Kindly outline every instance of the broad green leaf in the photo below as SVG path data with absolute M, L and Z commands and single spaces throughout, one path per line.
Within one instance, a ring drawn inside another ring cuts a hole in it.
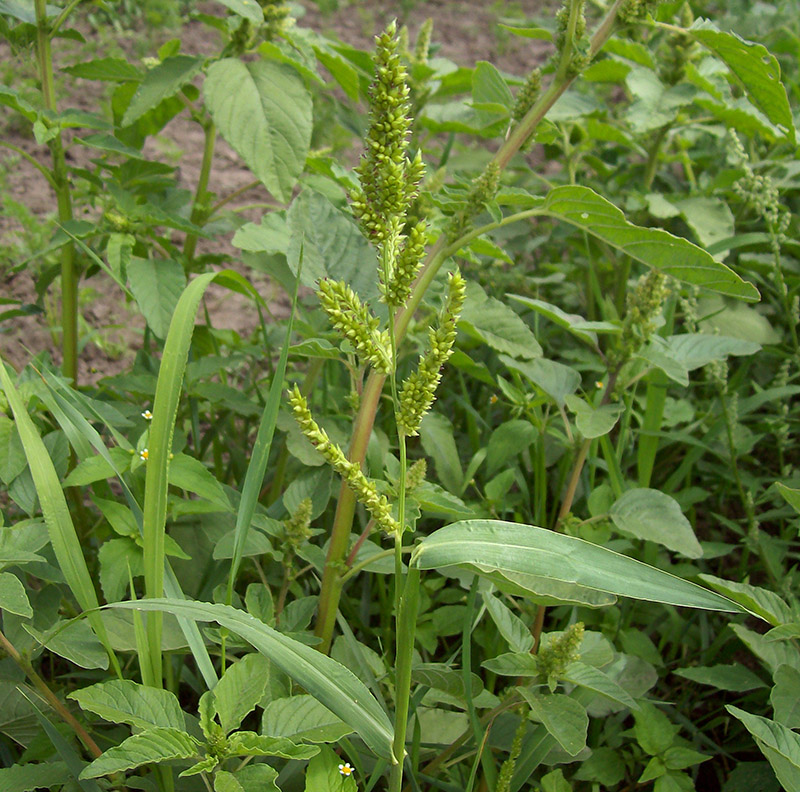
M 611 518 L 618 530 L 633 537 L 658 543 L 689 558 L 699 558 L 704 554 L 689 522 L 683 514 L 679 505 L 672 497 L 657 490 L 646 488 L 636 488 L 626 492 L 615 502 L 610 511 Z
M 304 760 L 316 755 L 319 751 L 318 747 L 307 745 L 299 745 L 285 737 L 274 737 L 261 735 L 254 732 L 244 731 L 236 731 L 228 737 L 228 749 L 232 755 L 243 756 L 272 756 L 289 759 Z
M 749 301 L 756 301 L 760 298 L 757 289 L 724 265 L 716 261 L 708 253 L 682 238 L 676 237 L 662 229 L 638 227 L 628 222 L 618 208 L 589 188 L 578 186 L 560 186 L 551 190 L 544 198 L 534 200 L 538 207 L 532 214 L 547 215 L 571 224 L 636 260 L 690 284 L 706 288 L 721 294 Z
M 433 663 L 424 663 L 416 665 L 412 670 L 412 683 L 420 684 L 444 693 L 461 701 L 465 701 L 465 693 L 464 676 L 462 670 L 449 668 L 443 664 Z M 470 677 L 471 684 L 470 691 L 470 697 L 475 698 L 483 691 L 483 685 L 479 676 L 473 673 Z
M 169 484 L 196 494 L 220 507 L 223 511 L 231 511 L 231 506 L 222 486 L 204 465 L 199 460 L 182 453 L 174 455 L 170 462 L 169 471 Z
M 32 123 L 36 122 L 38 118 L 38 113 L 37 109 L 21 96 L 19 92 L 8 86 L 0 84 L 0 105 L 8 106 L 22 115 L 27 120 Z
M 763 663 L 773 675 L 781 665 L 788 665 L 800 670 L 800 654 L 792 644 L 785 640 L 791 636 L 785 635 L 781 636 L 784 640 L 775 640 L 774 634 L 780 630 L 784 630 L 784 626 L 772 630 L 766 635 L 750 630 L 741 624 L 734 624 L 729 627 L 735 634 L 762 663 Z
M 671 336 L 666 339 L 666 352 L 689 371 L 702 367 L 715 360 L 721 360 L 730 355 L 753 355 L 761 349 L 760 344 L 750 340 L 703 333 L 687 333 Z
M 478 61 L 473 71 L 472 84 L 472 98 L 474 103 L 481 104 L 495 104 L 510 110 L 514 103 L 514 99 L 508 86 L 497 68 L 492 64 L 486 61 Z
M 351 728 L 313 697 L 309 695 L 298 695 L 288 698 L 274 699 L 265 707 L 262 720 L 262 734 L 274 737 L 287 737 L 297 742 L 304 741 L 316 743 L 337 741 L 342 737 L 352 732 Z
M 735 229 L 735 222 L 733 214 L 727 203 L 718 198 L 702 196 L 695 196 L 675 202 L 675 206 L 679 209 L 683 218 L 692 230 L 703 247 L 707 248 L 723 239 L 733 236 Z
M 98 551 L 98 560 L 100 564 L 99 581 L 107 602 L 113 602 L 122 599 L 129 585 L 129 577 L 142 577 L 144 572 L 142 548 L 130 537 L 105 540 Z
M 292 67 L 268 61 L 244 62 L 231 57 L 215 62 L 209 67 L 203 89 L 207 108 L 223 136 L 273 195 L 287 203 L 304 165 L 309 146 L 312 126 L 312 108 L 311 97 L 301 78 Z
M 187 601 L 158 599 L 119 603 L 112 607 L 166 612 L 198 621 L 213 621 L 237 634 L 250 643 L 336 715 L 355 729 L 370 748 L 380 757 L 390 759 L 393 734 L 392 726 L 383 710 L 364 685 L 346 668 L 318 651 L 274 630 L 248 614 L 224 605 Z
M 93 778 L 133 769 L 142 765 L 182 759 L 200 758 L 200 743 L 193 737 L 181 730 L 173 728 L 154 727 L 146 731 L 131 736 L 118 745 L 111 748 L 106 751 L 81 772 L 80 778 Z
M 131 100 L 121 122 L 121 126 L 126 127 L 134 123 L 146 113 L 156 107 L 164 100 L 173 96 L 185 85 L 201 72 L 205 58 L 179 54 L 165 59 L 146 73 Z
M 529 651 L 515 651 L 500 655 L 485 661 L 480 665 L 493 673 L 504 676 L 538 677 L 540 673 L 538 661 L 535 655 L 531 655 Z
M 455 494 L 460 494 L 462 489 L 463 473 L 454 437 L 454 429 L 449 420 L 443 414 L 431 412 L 425 416 L 420 426 L 419 432 L 422 445 L 425 451 L 434 461 L 437 474 L 442 484 L 451 492 Z
M 490 520 L 470 520 L 449 525 L 423 538 L 412 555 L 411 563 L 422 569 L 444 568 L 452 566 L 465 566 L 483 574 L 495 571 L 537 575 L 555 580 L 578 584 L 601 592 L 676 605 L 739 613 L 745 610 L 731 600 L 683 579 L 579 538 L 556 533 L 540 527 Z
M 223 770 L 218 770 L 214 776 L 214 792 L 244 792 L 244 789 L 234 774 Z
M 538 435 L 537 429 L 530 421 L 518 420 L 511 420 L 500 425 L 492 434 L 489 440 L 486 457 L 487 474 L 492 476 L 512 459 L 525 451 L 536 439 Z
M 236 779 L 240 784 L 245 792 L 282 792 L 275 782 L 278 777 L 278 772 L 270 766 L 264 763 L 251 764 L 242 768 L 235 773 Z
M 232 240 L 232 244 L 239 249 L 250 251 L 265 252 L 270 254 L 281 253 L 286 254 L 290 241 L 290 235 L 286 220 L 282 213 L 272 212 L 264 215 L 259 224 L 252 222 L 246 224 L 237 230 Z
M 287 255 L 288 264 L 293 274 L 298 275 L 301 249 L 303 260 L 300 281 L 302 285 L 316 289 L 317 282 L 324 277 L 346 282 L 364 301 L 370 301 L 378 297 L 375 250 L 367 243 L 354 221 L 321 194 L 306 188 L 292 203 L 287 214 L 287 223 L 291 237 Z
M 671 745 L 678 731 L 678 727 L 670 722 L 669 718 L 651 702 L 641 702 L 639 708 L 634 714 L 635 725 L 634 732 L 637 742 L 646 753 L 652 756 L 663 754 Z
M 751 714 L 731 705 L 726 705 L 726 709 L 743 723 L 755 740 L 757 745 L 770 763 L 785 792 L 800 792 L 800 736 L 785 726 L 763 717 Z
M 141 685 L 130 680 L 112 680 L 91 685 L 70 693 L 67 697 L 76 701 L 84 711 L 91 712 L 112 723 L 125 723 L 145 731 L 152 727 L 171 728 L 181 730 L 185 729 L 185 719 L 178 700 L 174 694 L 169 691 Z
M 51 544 L 60 568 L 73 594 L 83 610 L 93 611 L 88 615 L 89 622 L 116 665 L 116 659 L 110 646 L 106 631 L 97 609 L 99 604 L 93 582 L 88 570 L 80 540 L 75 530 L 58 475 L 46 448 L 33 422 L 28 414 L 21 396 L 14 386 L 4 363 L 0 360 L 0 382 L 14 416 L 42 509 L 43 516 L 48 528 Z
M 61 71 L 78 78 L 111 82 L 140 81 L 144 76 L 141 69 L 123 58 L 106 57 L 91 60 L 62 68 Z
M 625 83 L 634 100 L 625 114 L 625 119 L 636 134 L 650 132 L 673 122 L 681 108 L 691 103 L 697 91 L 690 83 L 682 82 L 673 86 L 664 84 L 652 69 L 635 66 L 629 70 L 625 79 Z
M 528 626 L 499 599 L 490 594 L 483 595 L 483 601 L 489 614 L 498 630 L 514 652 L 529 652 L 533 646 L 534 639 Z
M 725 62 L 753 104 L 793 143 L 795 138 L 795 131 L 792 114 L 785 88 L 781 82 L 780 66 L 777 60 L 763 45 L 748 41 L 733 33 L 722 32 L 710 21 L 702 18 L 697 20 L 688 31 L 692 36 Z
M 581 380 L 580 374 L 573 368 L 549 359 L 542 358 L 526 361 L 517 361 L 502 355 L 499 359 L 508 367 L 517 371 L 538 387 L 560 407 L 564 407 L 566 397 L 576 391 L 580 384 Z
M 610 322 L 588 321 L 579 315 L 566 313 L 559 307 L 541 300 L 531 298 L 520 295 L 508 294 L 506 296 L 518 303 L 530 308 L 579 338 L 594 346 L 597 342 L 596 333 L 609 333 L 616 334 L 621 331 L 621 327 Z
M 357 788 L 355 777 L 352 773 L 345 775 L 340 770 L 346 763 L 344 759 L 339 757 L 334 751 L 326 746 L 323 746 L 319 754 L 311 759 L 306 770 L 305 785 L 305 792 L 356 792 Z
M 8 572 L 0 572 L 0 609 L 28 618 L 33 617 L 33 612 L 23 584 L 17 576 Z
M 585 709 L 578 702 L 563 694 L 552 694 L 542 695 L 529 688 L 517 688 L 531 708 L 530 717 L 534 720 L 542 723 L 547 730 L 570 756 L 575 756 L 585 747 L 589 719 Z
M 794 615 L 792 610 L 779 595 L 767 589 L 748 584 L 725 580 L 708 574 L 702 574 L 701 579 L 718 592 L 743 606 L 746 610 L 760 617 L 773 626 L 789 623 L 794 620 Z
M 674 674 L 701 684 L 710 685 L 722 690 L 737 692 L 744 692 L 766 686 L 764 682 L 754 673 L 742 665 L 737 664 L 731 665 L 720 665 L 704 667 L 692 667 L 673 670 Z
M 601 405 L 596 407 L 590 404 L 584 399 L 574 394 L 567 394 L 565 398 L 565 404 L 576 417 L 576 425 L 584 438 L 591 439 L 608 434 L 615 426 L 623 409 L 622 405 L 610 404 Z
M 239 727 L 244 718 L 261 700 L 269 682 L 269 661 L 262 654 L 254 653 L 246 656 L 229 667 L 214 689 L 214 706 L 223 730 L 226 734 Z
M 10 767 L 0 769 L 0 789 L 16 792 L 33 792 L 39 789 L 52 787 L 64 784 L 73 777 L 64 762 L 58 761 L 47 761 L 38 763 L 16 764 Z
M 497 23 L 499 27 L 514 35 L 528 38 L 551 41 L 553 36 L 552 31 L 538 27 L 520 27 Z
M 541 347 L 530 329 L 515 311 L 495 298 L 489 297 L 476 285 L 471 284 L 468 290 L 467 297 L 459 321 L 459 327 L 470 335 L 481 340 L 495 350 L 513 357 L 526 359 L 537 358 L 542 355 Z
M 792 507 L 796 512 L 800 513 L 800 489 L 793 489 L 780 482 L 776 482 L 775 486 L 778 491 L 783 497 Z
M 602 670 L 583 662 L 577 661 L 570 664 L 561 675 L 562 680 L 580 687 L 606 698 L 615 703 L 633 710 L 637 709 L 638 705 L 629 692 Z
M 800 670 L 787 665 L 780 665 L 773 676 L 775 684 L 770 695 L 770 703 L 773 707 L 775 720 L 790 729 L 800 728 L 800 697 L 798 693 L 800 689 Z
M 23 624 L 23 628 L 52 652 L 85 669 L 108 668 L 108 656 L 102 645 L 87 622 L 80 620 L 74 620 L 70 622 L 57 622 L 53 627 L 46 631 L 39 631 L 30 624 Z
M 236 14 L 256 25 L 260 26 L 264 20 L 264 11 L 256 0 L 217 0 L 223 5 Z
M 158 260 L 132 257 L 127 266 L 127 273 L 131 290 L 146 321 L 156 335 L 162 339 L 166 337 L 170 321 L 176 305 L 186 285 L 186 280 L 182 266 L 177 261 L 165 259 Z

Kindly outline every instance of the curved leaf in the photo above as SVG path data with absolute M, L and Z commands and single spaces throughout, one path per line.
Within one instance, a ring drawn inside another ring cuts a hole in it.
M 492 520 L 472 520 L 452 524 L 436 531 L 423 539 L 414 552 L 411 563 L 423 569 L 468 565 L 481 573 L 496 571 L 514 574 L 532 574 L 558 581 L 573 583 L 602 592 L 668 604 L 731 612 L 743 612 L 743 608 L 732 601 L 700 586 L 628 557 L 578 538 L 564 535 L 539 527 Z
M 386 714 L 364 685 L 345 667 L 323 654 L 271 628 L 247 613 L 225 605 L 167 599 L 149 599 L 132 602 L 117 603 L 111 607 L 168 612 L 177 616 L 203 622 L 214 622 L 232 631 L 251 644 L 331 711 L 358 732 L 366 744 L 380 757 L 391 760 L 392 726 Z

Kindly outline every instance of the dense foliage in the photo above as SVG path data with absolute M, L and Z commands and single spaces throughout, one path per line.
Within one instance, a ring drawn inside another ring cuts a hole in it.
M 549 58 L 527 74 L 509 74 L 486 61 L 462 67 L 438 54 L 435 28 L 405 2 L 408 25 L 389 25 L 369 52 L 304 27 L 295 6 L 251 0 L 223 0 L 211 11 L 161 0 L 109 10 L 32 2 L 0 2 L 0 29 L 15 57 L 36 62 L 36 82 L 0 86 L 0 103 L 38 147 L 0 141 L 52 188 L 54 219 L 45 237 L 18 204 L 30 247 L 4 246 L 7 278 L 27 268 L 37 278 L 38 303 L 4 298 L 0 326 L 10 340 L 15 319 L 45 307 L 48 290 L 59 298 L 60 370 L 41 349 L 20 372 L 0 361 L 0 790 L 353 791 L 357 789 L 580 792 L 606 789 L 800 791 L 800 606 L 797 585 L 800 257 L 795 209 L 800 192 L 794 117 L 800 92 L 800 9 L 795 2 L 572 0 L 540 19 L 504 19 L 497 35 L 548 44 Z M 88 387 L 77 378 L 81 351 L 98 333 L 80 316 L 83 287 L 134 307 L 146 325 L 129 368 Z M 102 51 L 64 63 L 52 53 L 97 25 L 175 24 L 183 12 L 220 42 L 213 56 L 181 52 L 180 36 L 142 60 Z M 177 161 L 162 162 L 148 145 L 180 115 L 202 130 L 204 149 L 198 182 L 186 190 Z M 214 325 L 203 301 L 212 283 L 232 290 L 253 318 L 249 337 Z M 218 137 L 247 164 L 255 182 L 221 195 L 212 178 Z M 94 111 L 65 109 L 59 91 L 95 81 L 107 87 Z M 256 185 L 269 194 L 256 219 L 236 199 Z M 268 301 L 250 283 L 266 274 L 283 294 Z M 90 166 L 76 164 L 76 147 L 91 149 Z

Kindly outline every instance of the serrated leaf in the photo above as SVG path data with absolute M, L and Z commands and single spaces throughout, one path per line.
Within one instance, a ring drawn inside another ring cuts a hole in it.
M 178 261 L 146 259 L 135 257 L 128 262 L 127 271 L 131 290 L 146 321 L 156 335 L 163 340 L 166 336 L 173 313 L 186 284 L 186 278 L 182 267 Z
M 287 759 L 305 760 L 315 756 L 319 751 L 318 747 L 307 745 L 299 745 L 284 737 L 275 737 L 260 735 L 254 732 L 238 731 L 230 735 L 228 742 L 228 749 L 231 755 L 240 756 L 274 756 Z
M 200 743 L 190 735 L 178 729 L 155 727 L 141 733 L 133 735 L 118 745 L 109 749 L 85 768 L 81 773 L 80 778 L 93 778 L 133 769 L 142 765 L 172 760 L 199 758 Z
M 748 41 L 733 33 L 721 32 L 710 20 L 698 19 L 687 32 L 725 62 L 751 101 L 792 143 L 796 139 L 792 113 L 785 88 L 781 82 L 780 66 L 777 60 L 763 45 Z
M 134 123 L 146 113 L 159 105 L 162 101 L 175 95 L 181 88 L 192 80 L 202 69 L 205 58 L 179 54 L 165 59 L 147 72 L 132 98 L 121 121 L 121 126 L 126 127 Z
M 622 532 L 640 539 L 656 542 L 689 558 L 699 558 L 704 554 L 689 522 L 683 514 L 679 505 L 672 497 L 657 490 L 646 488 L 635 488 L 624 493 L 611 507 L 610 516 L 616 527 Z
M 519 687 L 519 691 L 531 708 L 530 717 L 544 725 L 547 730 L 570 756 L 576 756 L 585 746 L 589 719 L 585 708 L 578 702 L 563 694 L 541 695 L 529 688 Z
M 185 719 L 178 700 L 174 694 L 169 691 L 145 686 L 129 680 L 111 680 L 86 687 L 68 694 L 68 698 L 75 700 L 83 710 L 91 712 L 112 723 L 125 723 L 143 730 L 153 727 L 171 728 L 181 730 L 185 729 Z
M 743 723 L 755 740 L 759 748 L 769 761 L 785 792 L 800 792 L 800 736 L 783 725 L 763 717 L 751 714 L 731 705 L 726 705 L 726 709 Z
M 289 66 L 268 61 L 243 62 L 237 59 L 226 58 L 209 66 L 203 89 L 207 108 L 224 138 L 242 158 L 255 175 L 279 200 L 287 202 L 304 166 L 309 147 L 312 125 L 312 108 L 311 97 L 300 76 Z

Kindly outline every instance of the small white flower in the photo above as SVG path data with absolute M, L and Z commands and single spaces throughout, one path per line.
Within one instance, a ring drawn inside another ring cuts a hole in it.
M 146 462 L 148 460 L 149 456 L 149 452 L 147 448 L 143 448 L 139 453 L 140 458 L 141 460 Z
M 351 776 L 354 772 L 354 768 L 348 763 L 338 764 L 338 769 L 341 775 L 347 777 Z
M 148 409 L 145 409 L 141 414 L 142 417 L 146 420 L 152 420 L 153 416 L 152 412 Z

